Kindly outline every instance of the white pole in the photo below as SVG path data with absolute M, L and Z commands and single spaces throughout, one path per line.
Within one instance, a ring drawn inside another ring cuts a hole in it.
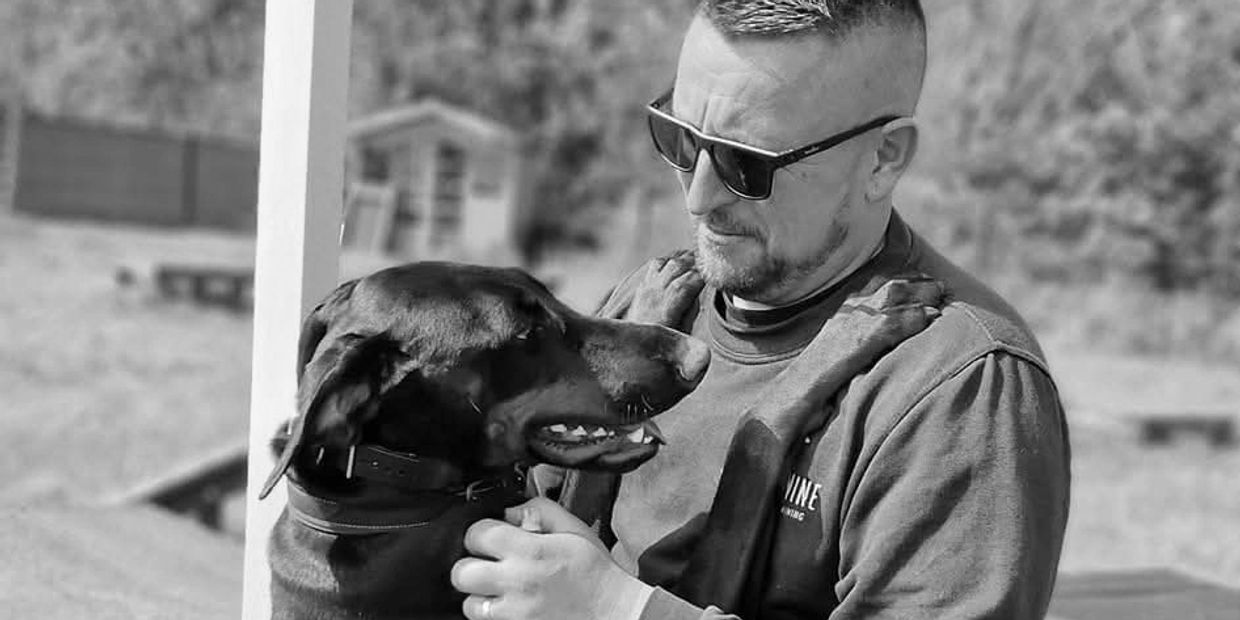
M 270 531 L 286 499 L 282 486 L 260 504 L 256 494 L 274 463 L 268 444 L 281 423 L 294 415 L 296 349 L 300 320 L 310 308 L 336 285 L 338 274 L 338 234 L 341 210 L 352 0 L 268 0 L 266 4 L 256 259 L 254 324 L 244 579 L 243 617 L 247 620 L 271 618 L 270 577 L 265 550 Z

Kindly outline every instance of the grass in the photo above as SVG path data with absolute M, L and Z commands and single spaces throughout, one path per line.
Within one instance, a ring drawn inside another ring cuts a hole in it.
M 0 298 L 0 321 L 7 333 L 0 354 L 0 389 L 10 408 L 0 419 L 0 434 L 11 449 L 0 452 L 0 500 L 51 496 L 72 499 L 90 499 L 111 493 L 177 465 L 194 455 L 247 437 L 251 324 L 247 316 L 159 302 L 145 292 L 120 290 L 113 280 L 116 267 L 175 257 L 244 262 L 251 259 L 252 242 L 246 238 L 208 233 L 158 231 L 0 219 L 0 279 L 6 283 L 6 294 Z
M 1161 449 L 1142 448 L 1124 432 L 1112 432 L 1089 426 L 1074 426 L 1073 430 L 1073 497 L 1061 571 L 1080 571 L 1142 567 L 1169 567 L 1211 581 L 1240 587 L 1240 530 L 1236 519 L 1240 512 L 1240 483 L 1235 475 L 1240 469 L 1240 450 L 1217 451 L 1195 443 Z
M 248 263 L 253 249 L 252 238 L 226 234 L 0 219 L 0 279 L 7 284 L 0 311 L 6 338 L 0 352 L 0 390 L 8 405 L 0 430 L 9 448 L 0 454 L 0 503 L 86 501 L 114 493 L 153 475 L 246 437 L 251 326 L 248 316 L 157 300 L 142 288 L 123 290 L 113 281 L 116 266 L 170 259 Z M 1240 586 L 1240 476 L 1240 450 L 1218 451 L 1193 443 L 1152 450 L 1136 443 L 1132 415 L 1148 410 L 1210 410 L 1235 414 L 1240 397 L 1240 374 L 1233 365 L 1163 357 L 1136 357 L 1091 349 L 1083 337 L 1059 337 L 1043 324 L 1073 434 L 1073 502 L 1062 570 L 1167 566 L 1214 581 Z M 650 235 L 617 235 L 614 247 L 595 257 L 561 256 L 547 264 L 544 275 L 561 279 L 560 295 L 579 308 L 592 307 L 614 279 L 634 267 L 639 251 L 660 251 L 681 241 L 677 211 L 660 208 L 653 215 Z M 378 264 L 352 258 L 342 270 L 347 276 Z M 636 220 L 621 219 L 615 230 L 637 230 Z M 1133 315 L 1112 311 L 1116 319 Z
M 1209 412 L 1239 418 L 1236 403 L 1240 402 L 1240 374 L 1234 366 L 1173 358 L 1145 357 L 1088 351 L 1060 342 L 1048 354 L 1070 422 L 1073 483 L 1068 532 L 1060 568 L 1066 572 L 1139 567 L 1170 567 L 1206 579 L 1240 587 L 1240 530 L 1237 526 L 1240 504 L 1240 449 L 1218 450 L 1192 440 L 1161 447 L 1142 446 L 1138 440 L 1136 417 L 1148 413 Z

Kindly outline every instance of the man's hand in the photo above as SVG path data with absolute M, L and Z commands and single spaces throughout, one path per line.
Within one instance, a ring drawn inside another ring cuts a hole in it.
M 602 543 L 589 527 L 555 503 L 540 497 L 505 511 L 506 523 L 490 519 L 479 521 L 467 530 L 464 543 L 467 551 L 475 557 L 466 557 L 457 562 L 451 572 L 451 581 L 458 590 L 468 595 L 463 605 L 465 616 L 472 620 L 509 620 L 543 618 L 608 619 L 637 618 L 650 588 L 616 565 Z
M 696 254 L 690 250 L 681 250 L 667 256 L 653 259 L 646 263 L 642 282 L 636 289 L 628 310 L 624 318 L 631 321 L 673 326 L 680 324 L 684 315 L 704 286 L 704 282 L 696 267 Z

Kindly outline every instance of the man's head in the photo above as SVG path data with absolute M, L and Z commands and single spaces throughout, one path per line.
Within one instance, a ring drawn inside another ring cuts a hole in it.
M 918 0 L 706 0 L 686 33 L 668 112 L 712 137 L 724 138 L 768 151 L 783 152 L 810 144 L 884 116 L 911 117 L 919 97 L 925 62 L 924 20 Z M 896 121 L 774 171 L 770 197 L 759 201 L 740 198 L 723 184 L 703 152 L 692 171 L 679 174 L 697 239 L 699 268 L 710 284 L 750 300 L 777 304 L 795 300 L 866 259 L 881 238 L 889 213 L 891 192 L 916 150 L 917 130 L 908 122 Z

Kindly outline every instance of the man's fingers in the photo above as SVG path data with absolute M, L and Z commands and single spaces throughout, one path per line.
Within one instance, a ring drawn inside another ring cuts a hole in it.
M 454 588 L 462 593 L 475 595 L 494 596 L 501 594 L 503 590 L 501 582 L 502 576 L 499 562 L 470 557 L 466 557 L 457 561 L 453 566 L 450 572 L 450 581 Z
M 557 503 L 545 498 L 533 498 L 520 505 L 506 509 L 505 520 L 509 523 L 525 530 L 548 534 L 561 533 L 579 534 L 593 538 L 594 534 L 590 527 Z
M 471 554 L 483 558 L 500 559 L 514 552 L 522 551 L 534 543 L 532 534 L 506 523 L 492 519 L 483 519 L 470 526 L 466 531 L 464 539 L 464 546 Z
M 480 596 L 470 595 L 462 602 L 462 610 L 466 618 L 470 620 L 502 620 L 509 617 L 505 613 L 503 599 L 489 596 Z

